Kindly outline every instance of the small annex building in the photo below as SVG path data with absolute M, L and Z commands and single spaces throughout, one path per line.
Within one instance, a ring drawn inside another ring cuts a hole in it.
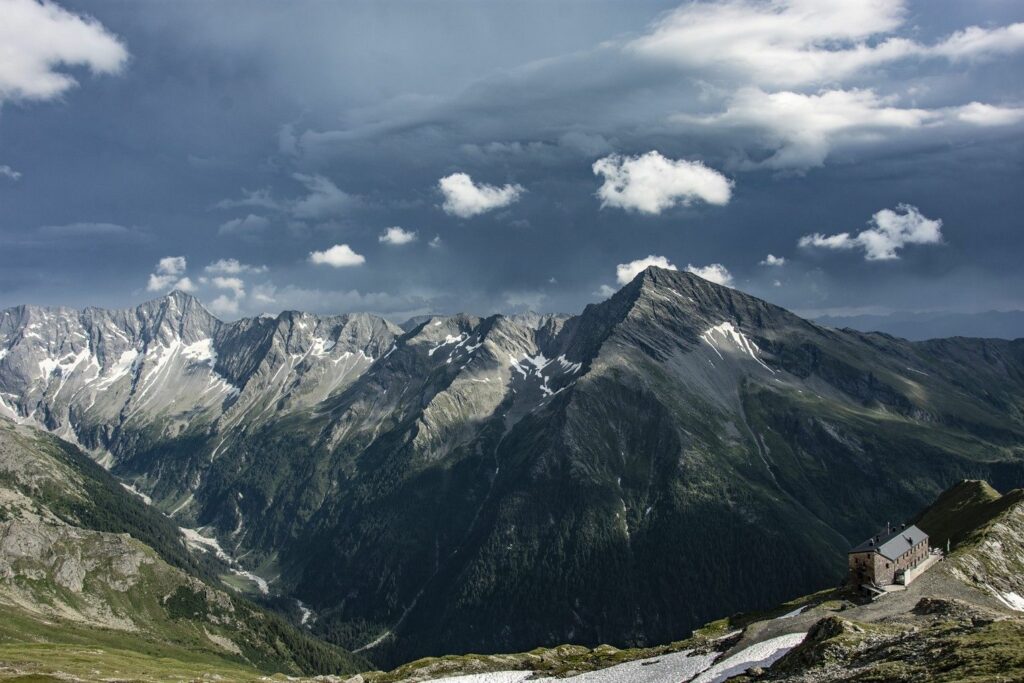
M 848 553 L 849 582 L 855 586 L 869 585 L 886 586 L 903 582 L 905 573 L 927 560 L 929 556 L 929 538 L 927 534 L 914 525 L 899 527 L 889 527 L 851 549 Z

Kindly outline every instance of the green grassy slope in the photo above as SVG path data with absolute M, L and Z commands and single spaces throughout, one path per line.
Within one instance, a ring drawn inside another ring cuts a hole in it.
M 245 680 L 259 674 L 279 672 L 291 675 L 347 673 L 370 668 L 364 659 L 322 642 L 234 594 L 212 587 L 218 568 L 211 560 L 195 560 L 184 545 L 176 525 L 129 492 L 75 448 L 41 432 L 0 419 L 0 661 L 11 671 L 78 671 L 85 666 L 132 671 L 133 662 L 155 657 L 171 668 L 223 670 Z M 104 651 L 99 659 L 87 647 Z
M 988 528 L 1003 512 L 1024 501 L 1024 490 L 1016 489 L 1002 496 L 988 482 L 977 480 L 966 480 L 952 487 L 943 493 L 936 502 L 921 514 L 914 522 L 929 535 L 933 546 L 945 549 L 948 541 L 952 550 L 985 533 Z

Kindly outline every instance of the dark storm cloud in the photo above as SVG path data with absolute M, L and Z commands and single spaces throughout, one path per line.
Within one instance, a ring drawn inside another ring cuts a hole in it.
M 275 3 L 63 3 L 70 12 L 91 14 L 130 55 L 118 72 L 84 73 L 62 99 L 4 106 L 0 126 L 0 162 L 21 174 L 17 182 L 0 178 L 1 306 L 27 301 L 124 306 L 146 296 L 146 280 L 161 257 L 187 255 L 185 272 L 201 297 L 227 316 L 290 308 L 324 311 L 370 310 L 398 316 L 429 311 L 576 310 L 616 281 L 616 266 L 652 256 L 695 269 L 721 263 L 738 287 L 805 312 L 1022 308 L 1019 228 L 1024 94 L 1020 82 L 1023 10 L 1017 3 L 849 2 L 823 12 L 804 0 L 773 4 L 734 1 L 681 6 L 664 3 Z M 801 236 L 870 232 L 872 217 L 905 204 L 941 223 L 941 243 L 905 240 L 893 259 L 866 262 L 864 249 L 800 249 Z M 636 159 L 654 149 L 667 163 L 632 166 L 630 201 L 602 205 L 594 162 L 613 153 Z M 439 179 L 467 173 L 473 187 L 518 188 L 514 200 L 487 211 L 447 211 Z M 203 276 L 205 265 L 230 259 L 267 268 L 233 275 L 244 285 L 227 291 Z M 701 162 L 732 185 L 725 201 L 705 202 L 689 174 Z M 366 258 L 358 268 L 315 268 L 307 256 L 342 244 Z M 421 237 L 398 249 L 379 236 L 394 225 Z M 87 260 L 63 246 L 89 241 Z M 785 259 L 783 266 L 759 266 L 769 253 Z

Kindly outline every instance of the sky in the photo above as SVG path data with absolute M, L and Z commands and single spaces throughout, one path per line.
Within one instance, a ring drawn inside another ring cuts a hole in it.
M 398 320 L 422 313 L 575 312 L 606 297 L 648 264 L 688 270 L 810 316 L 1024 310 L 1024 3 L 1014 0 L 726 0 L 698 2 L 575 0 L 445 0 L 414 2 L 238 1 L 0 0 L 0 308 L 20 304 L 127 307 L 177 288 L 192 292 L 223 320 L 292 308 L 320 313 L 370 311 Z

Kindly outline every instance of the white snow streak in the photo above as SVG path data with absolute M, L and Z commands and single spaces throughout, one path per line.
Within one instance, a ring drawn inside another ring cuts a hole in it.
M 123 487 L 131 493 L 139 497 L 148 505 L 152 505 L 152 501 L 151 497 L 138 490 L 135 486 L 124 482 L 120 482 L 122 487 Z
M 217 355 L 214 349 L 212 339 L 207 338 L 182 347 L 182 355 L 189 359 L 201 363 L 205 363 L 211 368 L 215 367 Z
M 130 374 L 139 356 L 139 352 L 136 349 L 132 348 L 123 352 L 118 359 L 92 387 L 96 389 L 103 389 L 113 384 L 122 378 Z
M 468 334 L 463 333 L 457 336 L 447 335 L 444 341 L 443 341 L 428 351 L 428 356 L 433 356 L 436 351 L 447 345 L 456 344 L 460 344 L 469 338 Z
M 217 558 L 226 563 L 233 574 L 243 577 L 254 583 L 263 595 L 269 594 L 269 585 L 265 579 L 239 567 L 236 561 L 223 549 L 215 538 L 205 537 L 196 529 L 179 527 L 187 545 L 191 548 L 203 552 L 213 552 Z
M 770 372 L 775 373 L 770 367 L 761 360 L 759 347 L 741 331 L 735 328 L 731 322 L 727 321 L 706 329 L 700 336 L 702 340 L 709 344 L 719 357 L 725 360 L 715 339 L 721 344 L 730 343 L 742 353 L 749 356 L 760 365 Z
M 1018 611 L 1024 611 L 1024 597 L 1015 592 L 1002 593 L 989 587 L 992 591 L 997 599 L 1009 608 Z

